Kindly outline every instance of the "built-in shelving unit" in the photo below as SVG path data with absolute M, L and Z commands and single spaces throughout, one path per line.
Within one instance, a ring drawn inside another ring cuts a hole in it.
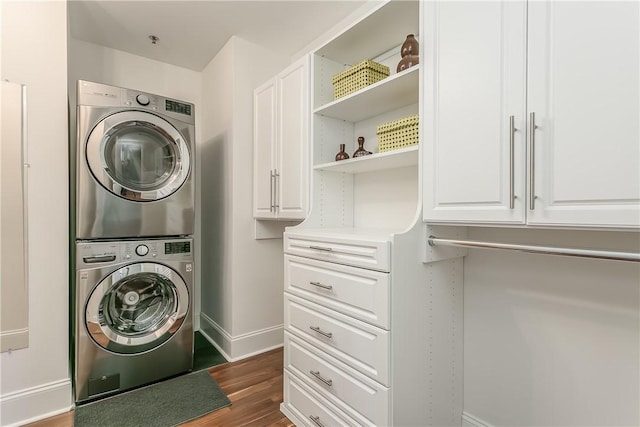
M 405 229 L 412 218 L 420 198 L 417 185 L 418 175 L 418 146 L 378 153 L 377 126 L 419 113 L 420 79 L 421 73 L 420 66 L 413 66 L 397 74 L 396 67 L 401 58 L 400 48 L 409 33 L 419 38 L 419 1 L 392 1 L 385 3 L 312 54 L 312 171 L 312 212 L 305 225 L 348 227 L 369 226 L 374 223 L 382 224 L 387 220 L 396 221 L 389 227 Z M 366 58 L 390 67 L 389 77 L 338 99 L 334 97 L 332 77 Z M 380 210 L 360 209 L 373 200 L 367 200 L 366 194 L 371 193 L 370 184 L 378 180 L 385 181 L 374 190 L 382 198 L 386 192 L 402 192 L 404 200 L 415 199 L 416 207 L 411 203 L 383 206 Z M 334 162 L 340 144 L 345 144 L 347 153 L 352 155 L 357 147 L 357 139 L 361 136 L 365 138 L 365 148 L 373 155 Z M 400 168 L 405 169 L 402 173 L 389 172 Z M 402 208 L 402 213 L 391 211 Z M 337 217 L 336 211 L 343 213 Z
M 426 233 L 422 222 L 419 178 L 420 144 L 379 153 L 376 130 L 379 125 L 417 114 L 420 110 L 422 70 L 418 65 L 396 74 L 401 45 L 410 33 L 419 40 L 421 0 L 384 2 L 311 55 L 312 87 L 312 205 L 309 217 L 299 226 L 287 228 L 284 237 L 285 340 L 284 401 L 280 408 L 297 425 L 459 425 L 462 410 L 461 377 L 453 377 L 461 368 L 461 335 L 455 337 L 455 329 L 461 327 L 461 291 L 462 263 L 450 260 L 423 264 Z M 334 99 L 332 76 L 365 59 L 369 59 L 390 67 L 389 77 L 341 98 Z M 374 154 L 335 162 L 341 143 L 352 156 L 360 136 L 365 138 L 365 149 Z

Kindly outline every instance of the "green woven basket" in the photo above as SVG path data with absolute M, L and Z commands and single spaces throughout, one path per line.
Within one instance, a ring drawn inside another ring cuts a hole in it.
M 332 81 L 334 88 L 334 99 L 338 99 L 372 84 L 384 79 L 390 75 L 389 67 L 370 60 L 364 60 L 359 63 L 333 76 Z
M 418 144 L 419 140 L 418 121 L 419 115 L 413 115 L 408 117 L 379 125 L 376 132 L 379 140 L 378 145 L 378 151 L 381 152 L 403 148 Z

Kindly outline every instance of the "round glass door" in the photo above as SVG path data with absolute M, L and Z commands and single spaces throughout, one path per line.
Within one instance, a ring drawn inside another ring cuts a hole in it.
M 139 111 L 123 111 L 111 115 L 103 119 L 91 130 L 86 145 L 86 157 L 89 168 L 96 179 L 105 189 L 118 196 L 129 200 L 142 202 L 159 200 L 169 196 L 179 189 L 190 175 L 190 158 L 188 146 L 179 131 L 168 122 L 153 114 Z
M 85 311 L 85 322 L 88 333 L 97 344 L 111 352 L 128 354 L 144 352 L 157 347 L 171 338 L 184 322 L 189 306 L 189 294 L 185 283 L 174 270 L 162 264 L 148 263 L 137 263 L 121 268 L 103 279 L 94 289 L 88 299 Z

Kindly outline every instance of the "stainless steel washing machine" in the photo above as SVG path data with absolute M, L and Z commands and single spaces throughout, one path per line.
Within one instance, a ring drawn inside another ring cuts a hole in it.
M 76 276 L 74 377 L 75 399 L 79 402 L 105 396 L 140 386 L 192 370 L 193 348 L 192 296 L 193 292 L 193 239 L 186 238 L 125 241 L 76 242 Z
M 94 239 L 192 235 L 194 231 L 194 155 L 195 121 L 193 104 L 138 91 L 85 81 L 77 81 L 77 144 L 75 167 L 75 239 Z

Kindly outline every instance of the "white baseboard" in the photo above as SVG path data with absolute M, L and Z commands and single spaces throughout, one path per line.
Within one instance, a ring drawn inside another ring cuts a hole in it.
M 465 412 L 463 412 L 462 417 L 462 426 L 465 427 L 493 427 L 493 425 L 478 418 Z
M 279 325 L 272 327 L 259 330 L 233 337 L 229 334 L 214 321 L 205 314 L 200 313 L 200 330 L 212 343 L 228 361 L 236 361 L 283 346 L 284 330 L 283 325 Z
M 3 426 L 16 426 L 26 424 L 67 412 L 73 408 L 72 391 L 71 379 L 66 379 L 49 383 L 7 394 L 0 397 L 0 424 Z
M 297 426 L 301 426 L 305 424 L 304 423 L 298 419 L 298 418 L 294 413 L 289 410 L 284 402 L 283 401 L 280 405 L 280 412 L 286 416 L 293 424 Z

